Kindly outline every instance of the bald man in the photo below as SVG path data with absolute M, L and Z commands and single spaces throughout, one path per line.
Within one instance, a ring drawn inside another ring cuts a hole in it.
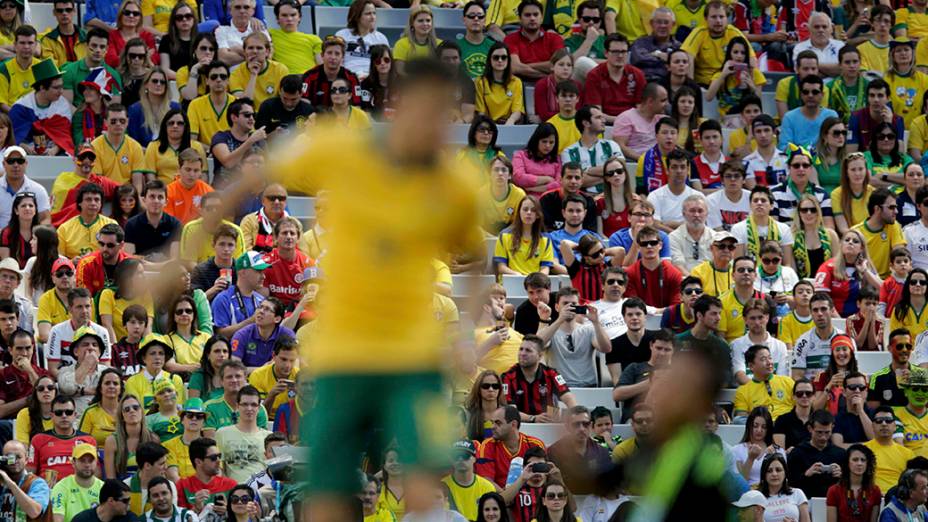
M 3 456 L 0 465 L 0 481 L 2 485 L 0 489 L 0 519 L 7 520 L 18 520 L 17 511 L 21 511 L 28 519 L 37 519 L 49 508 L 50 492 L 49 486 L 45 480 L 25 470 L 27 449 L 22 442 L 15 440 L 10 440 L 3 447 Z

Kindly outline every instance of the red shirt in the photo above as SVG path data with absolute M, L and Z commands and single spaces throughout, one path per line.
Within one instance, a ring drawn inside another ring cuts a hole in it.
M 534 40 L 529 40 L 521 30 L 510 34 L 505 37 L 504 42 L 513 56 L 519 56 L 521 63 L 526 64 L 544 62 L 548 62 L 555 51 L 565 47 L 563 39 L 560 35 L 555 32 L 545 30 L 541 30 L 539 37 Z
M 589 72 L 585 84 L 583 95 L 585 104 L 600 106 L 605 114 L 612 116 L 617 116 L 623 112 L 636 106 L 641 100 L 643 90 L 646 84 L 646 80 L 642 71 L 633 65 L 624 65 L 622 75 L 618 82 L 613 81 L 610 76 L 607 63 L 601 63 Z
M 604 197 L 599 197 L 595 199 L 596 209 L 602 219 L 603 225 L 603 233 L 604 237 L 609 237 L 616 232 L 622 229 L 630 227 L 629 218 L 629 209 L 628 204 L 625 210 L 619 212 L 613 211 L 611 214 L 607 212 Z
M 107 281 L 106 274 L 103 264 L 102 253 L 98 250 L 81 258 L 76 268 L 76 278 L 77 286 L 87 288 L 93 296 L 102 290 Z M 117 264 L 125 259 L 133 257 L 121 250 L 117 255 Z M 116 340 L 110 340 L 112 343 Z
M 27 467 L 47 481 L 52 488 L 57 481 L 75 473 L 71 462 L 73 448 L 79 444 L 90 444 L 96 449 L 96 440 L 88 434 L 78 431 L 72 436 L 66 437 L 55 434 L 53 429 L 33 437 L 30 444 L 27 459 Z
M 206 502 L 209 503 L 213 502 L 216 494 L 227 492 L 237 485 L 236 481 L 230 478 L 223 476 L 214 476 L 207 485 L 199 480 L 195 474 L 177 481 L 176 485 L 178 496 L 177 502 L 180 507 L 190 509 L 194 508 L 196 492 L 205 489 L 209 491 L 210 495 Z M 226 505 L 229 505 L 227 498 Z
M 33 392 L 33 385 L 29 378 L 28 374 L 11 365 L 0 369 L 0 398 L 5 404 L 28 396 Z M 46 370 L 33 364 L 33 369 L 39 377 L 50 375 Z
M 541 503 L 542 498 L 541 494 L 543 487 L 534 488 L 525 484 L 520 490 L 513 501 L 511 510 L 513 522 L 532 522 L 535 518 L 536 512 Z
M 315 264 L 310 258 L 299 250 L 295 250 L 294 260 L 287 261 L 280 257 L 279 252 L 276 248 L 269 253 L 265 255 L 265 260 L 272 266 L 264 272 L 265 276 L 264 284 L 269 290 L 271 295 L 281 300 L 288 310 L 292 310 L 301 297 L 301 286 L 303 279 L 303 272 L 305 268 Z
M 879 510 L 881 501 L 881 492 L 878 486 L 872 484 L 867 491 L 860 491 L 856 494 L 850 492 L 840 484 L 834 484 L 827 490 L 826 499 L 826 507 L 837 507 L 837 520 L 849 522 L 867 522 L 872 520 L 873 509 Z
M 718 171 L 713 171 L 710 164 L 705 162 L 703 154 L 698 154 L 693 161 L 701 183 L 703 188 L 722 188 L 722 178 Z M 723 153 L 718 163 L 719 171 L 722 164 L 728 160 Z
M 531 383 L 526 380 L 520 367 L 516 364 L 501 375 L 502 385 L 502 391 L 509 403 L 516 405 L 520 412 L 530 415 L 539 415 L 546 412 L 548 406 L 556 405 L 555 398 L 570 392 L 565 380 L 556 370 L 540 363 Z
M 680 303 L 682 273 L 668 260 L 662 258 L 660 266 L 654 270 L 647 270 L 640 259 L 626 269 L 628 281 L 625 297 L 640 297 L 647 305 L 658 308 L 662 308 Z
M 519 448 L 515 454 L 510 454 L 504 443 L 493 438 L 488 438 L 477 448 L 477 462 L 474 470 L 481 476 L 497 484 L 501 487 L 505 487 L 511 461 L 514 457 L 523 457 L 527 449 L 531 446 L 537 446 L 543 449 L 546 447 L 542 441 L 534 437 L 519 433 Z
M 852 276 L 841 280 L 834 278 L 834 258 L 824 261 L 820 267 L 815 277 L 814 286 L 816 291 L 823 291 L 829 293 L 833 301 L 835 309 L 837 310 L 841 317 L 846 318 L 858 311 L 857 302 L 857 298 L 860 288 L 860 281 L 856 273 Z
M 901 299 L 901 295 L 904 288 L 904 280 L 902 283 L 898 281 L 891 275 L 886 278 L 881 286 L 879 301 L 885 304 L 885 317 L 889 318 L 893 308 L 898 304 Z

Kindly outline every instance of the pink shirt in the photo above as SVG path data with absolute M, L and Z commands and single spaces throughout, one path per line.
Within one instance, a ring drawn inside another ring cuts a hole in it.
M 522 149 L 515 152 L 512 160 L 514 173 L 513 180 L 516 185 L 522 188 L 529 194 L 538 196 L 547 191 L 559 188 L 561 183 L 560 180 L 561 162 L 559 157 L 555 163 L 549 162 L 539 162 L 530 158 L 526 150 Z M 530 190 L 530 188 L 538 184 L 538 176 L 549 176 L 555 179 L 540 190 Z
M 620 114 L 616 119 L 613 125 L 613 132 L 612 136 L 615 141 L 619 141 L 618 137 L 628 138 L 627 146 L 640 155 L 656 145 L 655 124 L 665 115 L 657 114 L 649 121 L 644 118 L 636 107 Z

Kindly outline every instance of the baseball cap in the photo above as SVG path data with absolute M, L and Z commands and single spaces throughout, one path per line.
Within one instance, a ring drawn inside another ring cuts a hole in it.
M 7 147 L 4 151 L 3 155 L 3 159 L 7 159 L 10 155 L 14 153 L 19 153 L 24 159 L 27 155 L 26 151 L 22 147 L 13 145 L 13 146 Z
M 92 146 L 84 146 L 79 149 L 76 155 L 77 158 L 87 155 L 92 155 L 96 159 L 96 153 Z
M 723 231 L 716 231 L 713 233 L 712 240 L 713 243 L 719 243 L 728 240 L 734 240 L 737 244 L 737 239 L 731 232 L 722 230 Z
M 11 257 L 8 257 L 0 261 L 0 271 L 6 270 L 14 272 L 21 280 L 22 276 L 19 265 L 17 261 Z
M 51 273 L 55 273 L 61 268 L 63 267 L 71 269 L 72 271 L 76 270 L 73 264 L 69 259 L 59 257 L 52 265 Z
M 463 439 L 455 442 L 452 447 L 455 452 L 464 452 L 469 454 L 472 456 L 476 456 L 476 448 L 472 441 L 467 439 Z
M 745 508 L 753 506 L 766 506 L 767 499 L 759 490 L 750 490 L 741 495 L 738 501 L 734 502 L 733 505 L 740 508 Z
M 255 251 L 248 251 L 235 260 L 235 269 L 238 270 L 250 269 L 258 271 L 262 271 L 270 268 L 270 264 L 267 263 L 262 253 Z
M 89 455 L 94 457 L 96 460 L 97 456 L 97 449 L 95 445 L 87 443 L 77 443 L 72 450 L 72 457 L 76 459 L 80 459 L 81 457 Z

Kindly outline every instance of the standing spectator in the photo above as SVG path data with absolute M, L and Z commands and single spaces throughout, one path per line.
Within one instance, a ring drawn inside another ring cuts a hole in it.
M 609 34 L 604 43 L 604 47 L 607 57 L 605 62 L 598 65 L 587 75 L 583 97 L 585 103 L 599 107 L 604 114 L 607 123 L 613 123 L 620 114 L 635 107 L 643 98 L 643 92 L 646 82 L 644 73 L 635 66 L 627 64 L 629 49 L 628 39 L 623 34 Z
M 196 140 L 206 145 L 210 145 L 214 136 L 220 132 L 229 130 L 230 122 L 227 113 L 230 106 L 236 99 L 228 92 L 229 68 L 223 63 L 216 60 L 205 65 L 198 65 L 198 74 L 202 74 L 207 80 L 208 93 L 193 99 L 188 106 L 187 113 L 190 124 L 191 139 Z
M 512 68 L 515 75 L 526 80 L 538 80 L 551 72 L 552 66 L 550 60 L 555 51 L 564 47 L 564 40 L 555 32 L 542 28 L 543 6 L 538 0 L 522 0 L 518 5 L 517 11 L 519 18 L 519 30 L 507 35 L 503 42 L 511 51 Z
M 650 19 L 651 34 L 637 38 L 630 48 L 630 63 L 642 70 L 648 82 L 655 82 L 664 83 L 669 77 L 668 64 L 670 56 L 675 50 L 680 48 L 681 44 L 675 37 L 673 31 L 676 21 L 674 13 L 670 8 L 657 8 L 651 12 Z
M 658 149 L 665 154 L 669 152 L 661 127 L 662 122 L 666 125 L 664 111 L 668 101 L 666 89 L 657 83 L 649 82 L 641 91 L 641 99 L 635 107 L 625 111 L 616 118 L 613 123 L 613 137 L 620 146 L 623 154 L 629 159 L 636 161 L 650 149 L 662 142 L 663 146 Z M 669 131 L 674 126 L 667 126 Z
M 620 145 L 614 141 L 599 137 L 605 132 L 605 116 L 602 110 L 594 106 L 586 105 L 578 110 L 574 118 L 574 123 L 582 135 L 576 143 L 568 144 L 561 154 L 562 168 L 561 180 L 564 184 L 564 173 L 570 164 L 578 165 L 582 172 L 584 185 L 589 186 L 602 183 L 605 161 L 613 157 L 624 158 Z M 595 211 L 592 216 L 593 222 L 591 229 L 595 227 Z M 542 202 L 544 204 L 544 195 Z
M 67 476 L 59 476 L 51 492 L 51 504 L 56 521 L 73 519 L 80 513 L 94 507 L 100 496 L 103 481 L 94 475 L 98 465 L 96 447 L 92 444 L 81 443 L 74 446 L 68 446 L 69 451 L 61 455 L 60 459 L 66 461 L 70 472 Z
M 88 476 L 79 476 L 80 479 L 87 480 L 92 474 L 97 465 L 95 440 L 89 435 L 78 431 L 73 427 L 76 419 L 74 401 L 69 397 L 57 396 L 52 402 L 53 428 L 47 432 L 39 434 L 31 438 L 27 464 L 29 470 L 41 476 L 52 486 L 76 472 L 77 463 L 73 469 L 67 458 L 68 455 L 77 455 L 74 460 L 79 461 L 83 455 L 93 455 Z M 80 449 L 85 444 L 90 451 Z M 59 502 L 55 501 L 55 506 L 63 505 Z M 57 495 L 53 491 L 53 498 Z M 62 486 L 67 490 L 68 486 Z
M 101 214 L 104 194 L 102 188 L 94 183 L 85 183 L 79 188 L 76 197 L 76 206 L 79 214 L 60 224 L 57 232 L 59 241 L 59 253 L 67 258 L 76 260 L 82 256 L 92 253 L 95 249 L 95 239 L 104 226 L 116 223 L 112 219 Z
M 612 396 L 616 402 L 622 401 L 622 421 L 626 422 L 632 418 L 632 413 L 637 410 L 639 405 L 645 404 L 648 395 L 655 383 L 654 378 L 658 371 L 667 368 L 671 365 L 673 353 L 673 335 L 670 330 L 663 328 L 653 333 L 648 335 L 650 358 L 646 361 L 633 362 L 623 366 L 621 376 L 613 389 Z
M 724 63 L 724 49 L 733 38 L 738 37 L 744 38 L 744 34 L 733 25 L 730 25 L 726 5 L 720 1 L 714 0 L 706 4 L 704 14 L 706 21 L 706 26 L 696 28 L 689 33 L 681 47 L 694 58 L 691 66 L 692 76 L 699 85 L 706 86 L 710 84 L 712 75 L 721 70 Z M 754 49 L 749 49 L 750 56 L 754 58 Z
M 302 4 L 296 0 L 278 1 L 274 6 L 274 13 L 277 20 L 278 28 L 272 28 L 268 30 L 273 46 L 275 60 L 286 67 L 292 74 L 301 75 L 321 62 L 321 54 L 322 40 L 314 34 L 307 34 L 299 29 L 302 19 Z M 376 14 L 372 17 L 367 14 L 367 10 L 362 3 L 361 10 L 365 11 L 364 15 L 356 16 L 355 20 L 358 25 L 355 29 L 355 34 L 344 35 L 342 30 L 338 34 L 347 40 L 353 37 L 358 40 L 354 43 L 363 54 L 365 46 L 365 37 L 368 42 L 373 39 L 379 34 L 373 25 Z M 366 22 L 370 23 L 367 34 L 361 34 L 360 25 Z M 352 15 L 348 14 L 349 26 L 351 25 Z M 387 43 L 384 37 L 382 43 Z
M 907 462 L 915 457 L 914 452 L 903 445 L 893 441 L 896 423 L 896 419 L 891 406 L 879 406 L 873 414 L 873 420 L 874 438 L 863 444 L 875 455 L 875 462 L 870 466 L 876 486 L 888 492 L 890 488 L 894 487 L 899 476 L 905 471 Z
M 827 410 L 818 410 L 811 414 L 808 427 L 811 437 L 809 441 L 798 445 L 789 453 L 788 474 L 790 481 L 811 497 L 824 497 L 829 487 L 837 482 L 841 475 L 847 472 L 840 467 L 846 462 L 846 451 L 830 443 L 834 424 L 834 417 Z
M 526 435 L 519 431 L 521 424 L 521 414 L 515 405 L 510 404 L 495 410 L 491 417 L 492 425 L 492 437 L 483 441 L 477 451 L 477 463 L 476 470 L 479 475 L 493 482 L 502 488 L 506 485 L 511 462 L 514 458 L 525 457 L 528 449 L 534 447 L 545 449 L 544 443 L 537 438 Z
M 593 491 L 594 476 L 605 470 L 610 464 L 609 452 L 594 441 L 591 436 L 592 422 L 588 408 L 581 406 L 574 406 L 568 410 L 565 420 L 566 434 L 548 449 L 549 459 L 561 472 L 567 488 L 579 494 L 588 494 Z
M 668 260 L 662 259 L 660 254 L 662 245 L 662 240 L 657 229 L 647 226 L 639 231 L 635 240 L 642 257 L 627 268 L 628 282 L 626 293 L 629 297 L 639 297 L 649 306 L 662 310 L 668 306 L 680 303 L 680 285 L 682 278 L 681 272 Z
M 786 150 L 790 144 L 805 147 L 810 146 L 817 138 L 821 127 L 825 119 L 829 117 L 837 117 L 837 113 L 831 109 L 822 107 L 824 88 L 824 83 L 821 77 L 811 73 L 799 80 L 798 85 L 803 105 L 789 111 L 784 115 L 779 140 L 779 146 L 780 150 Z
M 761 478 L 758 489 L 767 499 L 764 516 L 770 516 L 783 521 L 790 519 L 805 522 L 811 520 L 807 497 L 803 490 L 789 484 L 796 481 L 787 478 L 787 459 L 779 453 L 775 453 L 764 459 L 760 474 Z
M 706 220 L 708 209 L 705 197 L 700 194 L 694 194 L 686 198 L 682 203 L 684 223 L 669 234 L 671 245 L 671 256 L 672 262 L 684 275 L 688 275 L 695 267 L 710 258 L 714 235 L 713 230 L 706 226 Z
M 350 100 L 352 105 L 360 105 L 359 79 L 355 74 L 343 66 L 343 60 L 346 46 L 344 40 L 339 37 L 326 37 L 322 44 L 322 63 L 302 74 L 302 86 L 301 93 L 302 97 L 308 100 L 312 106 L 318 108 L 332 106 L 330 91 L 332 84 L 338 78 L 348 80 L 351 91 L 351 96 Z
M 557 418 L 549 413 L 552 408 L 557 408 L 558 401 L 565 403 L 569 408 L 577 404 L 564 377 L 554 368 L 549 367 L 540 362 L 545 343 L 541 337 L 534 335 L 525 335 L 519 348 L 518 363 L 501 375 L 504 396 L 506 401 L 518 408 L 522 422 L 553 422 Z
M 238 421 L 234 424 L 223 427 L 216 431 L 215 436 L 219 449 L 226 457 L 223 463 L 223 469 L 225 474 L 237 482 L 243 482 L 254 473 L 263 469 L 264 465 L 263 444 L 264 439 L 270 432 L 258 426 L 257 417 L 261 407 L 260 395 L 257 389 L 251 386 L 244 386 L 237 395 Z

